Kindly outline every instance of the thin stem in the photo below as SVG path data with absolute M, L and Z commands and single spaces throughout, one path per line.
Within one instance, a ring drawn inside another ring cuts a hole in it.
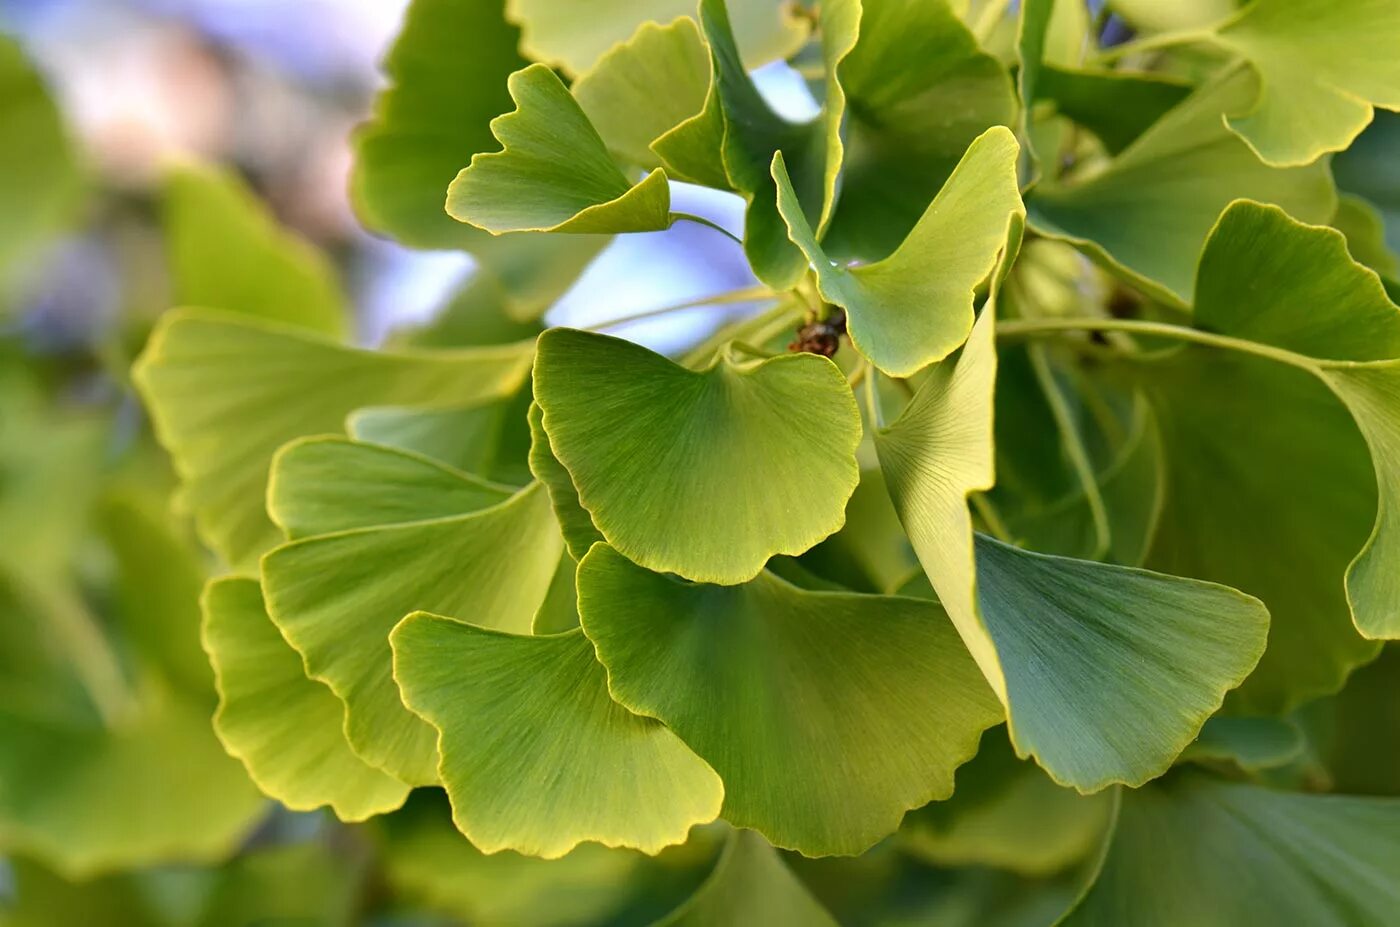
M 697 367 L 709 362 L 720 348 L 730 340 L 743 339 L 759 344 L 764 344 L 780 331 L 792 324 L 800 311 L 794 297 L 788 296 L 769 309 L 754 316 L 721 326 L 716 332 L 689 351 L 682 359 L 684 366 Z
M 1306 369 L 1317 368 L 1318 362 L 1312 358 L 1280 348 L 1177 325 L 1144 320 L 1103 318 L 1058 318 L 1054 319 L 1010 320 L 999 324 L 997 336 L 1004 339 L 1038 336 L 1066 331 L 1113 331 L 1167 338 L 1235 351 Z
M 1105 504 L 1100 490 L 1099 483 L 1078 425 L 1074 420 L 1065 395 L 1050 368 L 1044 345 L 1034 345 L 1027 349 L 1034 374 L 1039 382 L 1064 443 L 1064 449 L 1087 500 L 1095 533 L 1094 559 L 1099 559 L 1108 551 L 1111 541 L 1111 532 Z
M 689 309 L 715 305 L 723 305 L 736 303 L 758 301 L 776 296 L 771 289 L 762 285 L 688 300 L 610 319 L 583 327 L 584 331 L 600 331 L 636 321 L 643 320 Z
M 864 384 L 864 396 L 870 418 L 875 428 L 879 429 L 884 427 L 883 412 L 881 408 L 876 386 L 877 376 L 873 373 L 866 377 Z
M 862 357 L 857 368 L 848 378 L 848 383 L 854 391 L 870 373 L 871 366 L 868 361 Z
M 1165 32 L 1131 41 L 1101 50 L 1096 57 L 1095 62 L 1101 64 L 1113 61 L 1135 53 L 1158 50 L 1178 45 L 1210 41 L 1212 33 L 1206 30 L 1191 29 Z
M 692 222 L 716 230 L 737 244 L 743 247 L 743 240 L 715 222 L 704 217 L 692 214 L 679 212 L 671 212 L 671 224 L 682 220 Z
M 981 519 L 990 534 L 998 540 L 1008 544 L 1014 543 L 1010 532 L 1007 528 L 995 504 L 982 492 L 970 493 L 968 498 L 977 514 Z

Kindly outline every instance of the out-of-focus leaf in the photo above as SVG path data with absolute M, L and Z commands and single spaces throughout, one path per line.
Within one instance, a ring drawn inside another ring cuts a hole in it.
M 406 785 L 361 760 L 351 750 L 343 734 L 344 706 L 322 683 L 307 678 L 300 656 L 286 642 L 268 617 L 256 579 L 227 577 L 211 582 L 203 594 L 203 642 L 216 673 L 221 705 L 214 717 L 214 728 L 228 752 L 241 760 L 260 789 L 293 810 L 311 810 L 328 804 L 342 820 L 359 820 L 398 808 L 409 793 Z
M 650 23 L 668 22 L 678 16 L 695 16 L 695 0 L 608 0 L 582 7 L 567 0 L 507 0 L 507 17 L 522 26 L 522 50 L 531 57 L 578 74 L 589 70 L 606 53 Z M 740 52 L 747 69 L 796 53 L 808 36 L 807 20 L 794 14 L 791 6 L 781 0 L 734 0 L 732 14 Z
M 492 481 L 512 485 L 522 485 L 531 479 L 528 466 L 529 428 L 526 415 L 531 396 L 526 387 L 514 397 L 460 405 L 431 407 L 368 407 L 354 411 L 346 420 L 346 431 L 354 440 L 384 445 L 422 454 L 455 468 Z
M 0 147 L 0 237 L 0 284 L 67 222 L 76 208 L 82 184 L 76 156 L 59 112 L 41 80 L 16 40 L 0 35 L 0 122 L 5 128 L 5 144 Z M 0 310 L 7 302 L 0 298 Z
M 495 234 L 517 231 L 606 233 L 660 230 L 670 226 L 669 189 L 664 170 L 656 169 L 634 186 L 613 161 L 601 137 L 555 73 L 544 65 L 536 64 L 510 75 L 509 90 L 517 108 L 491 121 L 491 131 L 504 150 L 476 154 L 448 188 L 447 211 L 454 218 Z
M 844 506 L 860 478 L 854 453 L 860 438 L 859 413 L 846 381 L 833 362 L 811 354 L 789 354 L 760 361 L 739 360 L 733 352 L 702 372 L 687 370 L 639 346 L 613 337 L 555 328 L 541 336 L 533 381 L 552 452 L 569 472 L 582 505 L 607 541 L 638 564 L 703 582 L 738 583 L 753 578 L 772 555 L 801 553 L 841 527 Z
M 715 772 L 660 722 L 635 715 L 609 698 L 606 674 L 581 630 L 537 637 L 501 633 L 420 612 L 409 616 L 393 630 L 394 674 L 406 704 L 438 730 L 439 775 L 452 803 L 455 824 L 483 851 L 513 850 L 550 859 L 560 857 L 584 841 L 637 848 L 650 853 L 683 841 L 692 826 L 716 818 L 725 792 Z
M 740 924 L 762 924 L 766 927 L 836 927 L 836 922 L 785 865 L 776 852 L 759 835 L 743 830 L 734 831 L 712 875 L 686 903 L 659 922 L 657 927 L 723 927 Z
M 513 394 L 528 374 L 534 346 L 529 343 L 435 352 L 371 352 L 345 347 L 292 328 L 220 313 L 187 310 L 168 313 L 157 327 L 132 373 L 163 444 L 170 451 L 203 538 L 235 568 L 245 566 L 277 539 L 262 507 L 271 456 L 284 442 L 304 435 L 339 431 L 346 414 L 360 407 L 379 404 L 428 405 L 450 396 L 461 402 Z
M 933 864 L 950 867 L 980 865 L 1006 869 L 1028 876 L 1051 875 L 1086 857 L 1100 842 L 1108 824 L 1113 803 L 1110 792 L 1087 797 L 1055 784 L 1034 764 L 1017 758 L 1003 728 L 997 728 L 985 734 L 976 757 L 958 770 L 955 793 L 946 800 L 931 803 L 906 815 L 900 831 L 900 846 L 906 851 Z
M 1208 720 L 1197 739 L 1183 751 L 1182 760 L 1231 762 L 1245 770 L 1252 771 L 1280 766 L 1294 760 L 1303 751 L 1302 733 L 1297 725 L 1285 719 L 1265 716 L 1245 717 L 1218 715 Z
M 1245 59 L 1257 75 L 1258 89 L 1251 102 L 1230 112 L 1228 123 L 1267 163 L 1279 165 L 1309 164 L 1325 153 L 1345 149 L 1373 118 L 1373 105 L 1392 110 L 1400 109 L 1400 58 L 1393 53 L 1400 42 L 1400 7 L 1389 0 L 1255 0 L 1213 32 L 1212 40 Z
M 1011 737 L 1019 756 L 1033 755 L 1057 782 L 1089 792 L 1118 781 L 1139 784 L 1161 774 L 1258 660 L 1268 628 L 1268 614 L 1257 600 L 1225 587 L 1134 569 L 1027 552 L 973 533 L 966 495 L 993 486 L 992 407 L 996 360 L 992 343 L 994 303 L 985 308 L 959 357 L 935 367 L 897 421 L 876 435 L 876 444 L 896 508 L 936 592 L 991 685 L 1006 706 Z
M 851 342 L 872 364 L 892 376 L 906 377 L 949 354 L 964 341 L 972 327 L 975 288 L 989 277 L 1007 248 L 1015 253 L 1025 215 L 1017 187 L 1016 164 L 1019 148 L 1013 134 L 1003 126 L 989 130 L 975 140 L 904 242 L 887 259 L 848 268 L 831 263 L 805 218 L 788 177 L 780 151 L 773 161 L 773 178 L 778 187 L 778 207 L 791 238 L 814 265 L 822 297 L 846 309 Z
M 1385 222 L 1387 243 L 1391 251 L 1400 253 L 1400 114 L 1378 111 L 1373 122 L 1346 151 L 1336 155 L 1333 160 L 1333 170 L 1340 188 L 1364 198 L 1382 212 Z
M 1045 65 L 1036 88 L 1037 98 L 1053 101 L 1057 112 L 1092 131 L 1111 155 L 1121 152 L 1191 93 L 1191 86 L 1179 80 L 1146 72 L 1141 73 L 1068 69 Z
M 279 322 L 340 338 L 347 331 L 346 300 L 328 258 L 305 240 L 280 227 L 268 210 L 231 171 L 185 164 L 170 171 L 166 188 L 166 235 L 173 300 L 177 305 L 221 310 Z
M 581 621 L 608 673 L 609 691 L 629 709 L 663 721 L 717 770 L 725 785 L 724 817 L 737 826 L 757 829 L 776 845 L 815 855 L 859 853 L 896 829 L 903 812 L 951 793 L 953 770 L 973 754 L 980 733 L 1000 720 L 1000 710 L 939 607 L 917 599 L 803 591 L 766 572 L 742 586 L 720 587 L 691 584 L 639 568 L 605 545 L 595 545 L 580 566 L 578 583 Z
M 1387 923 L 1400 905 L 1400 801 L 1284 793 L 1247 785 L 1227 784 L 1196 773 L 1125 793 L 1095 882 L 1060 923 L 1067 925 L 1141 925 L 1145 927 L 1233 927 L 1243 924 L 1303 924 L 1333 927 Z
M 1342 232 L 1346 238 L 1348 249 L 1354 258 L 1382 275 L 1394 277 L 1400 270 L 1400 261 L 1387 245 L 1384 219 L 1379 211 L 1363 198 L 1352 194 L 1342 194 L 1339 198 L 1338 208 L 1330 223 L 1332 227 Z
M 1197 262 L 1206 239 L 1226 206 L 1239 197 L 1275 203 L 1303 221 L 1326 222 L 1336 209 L 1336 197 L 1326 162 L 1290 169 L 1270 167 L 1223 124 L 1222 115 L 1246 101 L 1251 87 L 1247 75 L 1236 75 L 1200 89 L 1161 118 L 1100 171 L 1078 181 L 1039 185 L 1026 201 L 1031 225 L 1037 232 L 1074 243 L 1092 259 L 1152 297 L 1170 304 L 1186 306 L 1194 286 Z
M 388 633 L 409 612 L 425 609 L 489 627 L 528 633 L 564 550 L 544 487 L 532 484 L 504 501 L 463 513 L 448 493 L 441 496 L 443 507 L 431 518 L 426 507 L 419 519 L 365 526 L 303 538 L 277 548 L 262 559 L 262 578 L 269 614 L 288 641 L 303 655 L 308 675 L 327 684 L 346 705 L 346 733 L 353 749 L 369 763 L 414 786 L 437 781 L 437 756 L 432 729 L 404 708 L 393 680 Z M 357 456 L 346 446 L 343 466 L 352 469 Z M 284 499 L 307 499 L 307 493 L 289 490 Z M 384 503 L 370 503 L 370 512 L 385 511 Z M 394 493 L 391 483 L 376 491 Z M 430 506 L 433 495 L 418 497 Z M 466 498 L 481 498 L 468 489 Z

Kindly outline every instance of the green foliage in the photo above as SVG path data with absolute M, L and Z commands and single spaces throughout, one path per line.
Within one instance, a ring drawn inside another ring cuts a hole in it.
M 441 317 L 378 348 L 353 345 L 334 267 L 224 173 L 180 167 L 164 193 L 173 308 L 150 331 L 132 379 L 151 421 L 124 464 L 103 456 L 113 414 L 59 417 L 44 378 L 0 352 L 0 531 L 28 540 L 0 548 L 0 851 L 15 855 L 19 902 L 0 924 L 109 915 L 125 923 L 214 924 L 297 917 L 304 899 L 328 925 L 351 918 L 344 888 L 376 866 L 375 917 L 427 911 L 478 924 L 842 924 L 1387 925 L 1400 905 L 1400 766 L 1395 647 L 1400 634 L 1400 285 L 1396 285 L 1400 138 L 1385 108 L 1400 106 L 1400 14 L 1393 0 L 1110 3 L 1138 37 L 1117 48 L 1074 0 L 1006 4 L 913 0 L 769 1 L 412 0 L 371 120 L 357 135 L 353 192 L 364 224 L 409 246 L 470 251 L 477 274 Z M 744 254 L 760 286 L 713 299 L 753 304 L 665 355 L 621 338 L 537 321 L 612 235 L 669 229 L 673 181 L 738 195 L 744 234 L 710 244 Z M 233 855 L 266 805 L 259 795 L 356 826 L 330 840 Z M 0 80 L 49 153 L 67 151 L 42 89 L 4 44 Z M 792 122 L 753 67 L 782 59 L 807 84 L 819 115 Z M 61 201 L 67 156 L 46 154 L 19 193 Z M 55 219 L 0 230 L 0 256 L 43 243 Z M 171 915 L 168 863 L 221 863 L 187 877 L 186 918 Z M 306 873 L 301 895 L 263 865 Z

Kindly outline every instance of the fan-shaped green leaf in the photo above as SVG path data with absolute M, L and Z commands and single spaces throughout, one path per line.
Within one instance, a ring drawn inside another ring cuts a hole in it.
M 431 404 L 450 396 L 458 401 L 507 395 L 519 387 L 528 373 L 533 348 L 530 343 L 440 352 L 370 352 L 342 346 L 290 328 L 219 313 L 183 310 L 165 315 L 132 372 L 163 444 L 170 451 L 184 484 L 185 498 L 206 541 L 233 566 L 247 564 L 277 538 L 262 506 L 271 456 L 280 445 L 296 437 L 338 430 L 349 411 L 370 404 Z
M 537 315 L 565 290 L 606 243 L 601 236 L 514 235 L 497 238 L 452 219 L 444 210 L 445 190 L 472 155 L 497 148 L 488 123 L 512 107 L 506 78 L 530 63 L 516 52 L 520 30 L 504 20 L 504 0 L 411 0 L 401 32 L 384 62 L 390 85 L 376 98 L 373 117 L 357 132 L 351 194 L 359 216 L 367 227 L 416 248 L 466 248 L 489 266 L 512 301 L 512 313 L 528 318 Z
M 838 368 L 824 357 L 796 353 L 755 362 L 726 356 L 702 372 L 689 371 L 639 346 L 613 337 L 555 328 L 539 338 L 534 388 L 553 453 L 571 475 L 581 503 L 608 542 L 639 564 L 699 581 L 737 583 L 753 578 L 774 554 L 799 554 L 842 526 L 844 506 L 859 479 L 855 450 L 861 435 L 855 400 Z
M 415 786 L 437 781 L 433 730 L 405 709 L 393 681 L 388 633 L 403 616 L 422 607 L 486 626 L 527 633 L 564 550 L 545 490 L 536 482 L 498 505 L 463 514 L 446 507 L 438 517 L 330 533 L 295 541 L 273 550 L 262 559 L 262 576 L 269 614 L 292 646 L 302 654 L 309 676 L 326 683 L 346 705 L 346 733 L 354 750 L 368 762 Z M 283 498 L 293 500 L 307 495 L 288 487 Z M 352 466 L 356 455 L 347 454 L 345 466 Z
M 232 852 L 265 809 L 265 801 L 248 780 L 241 766 L 224 752 L 210 729 L 206 708 L 154 694 L 110 729 L 51 718 L 26 717 L 7 704 L 0 712 L 0 843 L 9 851 L 35 856 L 69 877 L 82 878 L 107 870 L 170 862 L 214 861 Z
M 5 217 L 0 226 L 0 281 L 64 225 L 73 211 L 82 185 L 75 154 L 58 110 L 18 43 L 7 37 L 0 37 L 0 120 L 5 126 L 6 143 L 0 151 L 0 214 Z
M 1102 841 L 1114 802 L 1109 792 L 1087 797 L 1055 784 L 1035 764 L 1017 758 L 1003 728 L 996 728 L 984 735 L 977 756 L 959 769 L 954 794 L 946 800 L 931 803 L 906 815 L 899 834 L 901 849 L 940 867 L 989 865 L 1033 877 L 1054 874 L 1085 858 Z
M 572 95 L 611 153 L 625 163 L 648 170 L 661 166 L 660 158 L 650 149 L 651 142 L 703 110 L 710 82 L 710 55 L 694 19 L 684 16 L 665 26 L 645 21 L 627 41 L 611 48 L 571 86 Z M 687 2 L 686 13 L 694 14 L 694 4 Z
M 700 888 L 685 904 L 657 923 L 656 927 L 726 927 L 739 924 L 761 924 L 767 927 L 836 927 L 837 923 L 786 866 L 777 853 L 759 835 L 739 829 L 732 834 L 712 874 Z
M 1199 736 L 1182 754 L 1182 761 L 1230 762 L 1247 771 L 1273 768 L 1290 762 L 1297 758 L 1304 748 L 1303 734 L 1297 725 L 1288 719 L 1264 716 L 1239 716 L 1217 715 L 1207 721 Z
M 1372 119 L 1374 106 L 1400 111 L 1400 61 L 1394 53 L 1400 42 L 1400 7 L 1389 0 L 1257 0 L 1214 31 L 1214 41 L 1247 60 L 1258 76 L 1258 94 L 1249 104 L 1230 113 L 1229 124 L 1268 164 L 1299 165 L 1311 163 L 1325 152 L 1344 150 Z
M 1201 249 L 1224 208 L 1240 196 L 1277 204 L 1304 221 L 1326 222 L 1336 209 L 1336 197 L 1326 163 L 1287 169 L 1269 167 L 1222 123 L 1222 115 L 1248 97 L 1249 81 L 1243 74 L 1201 88 L 1160 119 L 1101 171 L 1079 182 L 1039 185 L 1026 203 L 1033 229 L 1076 244 L 1090 257 L 1157 300 L 1184 306 L 1191 296 Z
M 346 417 L 345 430 L 354 440 L 393 447 L 427 456 L 453 467 L 489 480 L 511 485 L 522 485 L 531 479 L 528 467 L 529 431 L 525 416 L 531 399 L 528 387 L 524 387 L 513 397 L 435 407 L 369 407 L 357 410 Z
M 1247 785 L 1229 784 L 1194 774 L 1124 794 L 1116 825 L 1094 884 L 1060 923 L 1067 925 L 1141 925 L 1145 927 L 1233 927 L 1244 924 L 1304 924 L 1322 927 L 1387 924 L 1400 906 L 1400 801 L 1282 793 Z
M 209 583 L 203 597 L 203 643 L 215 668 L 221 702 L 213 724 L 227 751 L 241 760 L 261 789 L 293 810 L 310 810 L 328 804 L 341 819 L 354 821 L 398 808 L 407 796 L 409 787 L 361 760 L 351 750 L 343 735 L 344 708 L 328 688 L 306 676 L 300 656 L 288 645 L 267 616 L 256 579 L 227 577 Z
M 1019 755 L 1033 754 L 1056 781 L 1089 792 L 1115 782 L 1141 783 L 1163 772 L 1259 659 L 1268 629 L 1268 614 L 1257 600 L 1225 587 L 1129 568 L 1029 553 L 981 536 L 974 542 L 966 495 L 993 486 L 992 397 L 995 365 L 992 307 L 984 309 L 958 359 L 937 366 L 897 421 L 875 437 L 895 505 L 936 592 L 983 671 L 1007 707 L 1009 730 Z
M 1004 127 L 995 127 L 977 138 L 904 242 L 885 260 L 848 268 L 834 265 L 827 257 L 806 220 L 787 175 L 781 151 L 774 156 L 773 176 L 778 188 L 778 207 L 792 238 L 814 264 L 821 296 L 847 310 L 849 334 L 855 347 L 876 366 L 892 376 L 905 377 L 953 352 L 972 328 L 975 290 L 997 266 L 999 256 L 1009 248 L 1015 252 L 1025 214 L 1018 191 L 1016 164 L 1019 151 L 1014 135 Z
M 837 72 L 847 111 L 841 189 L 823 246 L 834 258 L 873 261 L 888 256 L 914 227 L 973 141 L 992 126 L 1012 125 L 1017 108 L 1013 86 L 1002 63 L 979 48 L 976 38 L 944 2 L 911 3 L 898 0 L 862 0 L 859 6 L 859 36 L 851 51 L 840 60 Z M 987 208 L 997 212 L 1001 205 L 994 201 Z
M 309 243 L 280 226 L 259 199 L 232 173 L 211 167 L 188 165 L 172 169 L 166 185 L 166 228 L 173 299 L 176 304 L 234 312 L 305 328 L 332 336 L 344 336 L 346 328 L 346 301 L 329 260 Z
M 714 772 L 661 723 L 633 715 L 608 697 L 605 674 L 582 631 L 539 637 L 505 634 L 418 612 L 393 630 L 394 672 L 406 704 L 432 723 L 439 733 L 440 777 L 453 804 L 454 821 L 476 846 L 489 853 L 506 848 L 554 859 L 585 841 L 635 847 L 650 853 L 684 841 L 690 828 L 718 816 L 724 789 Z
M 298 439 L 282 447 L 274 457 L 267 495 L 269 516 L 291 540 L 335 532 L 470 513 L 504 501 L 512 494 L 511 488 L 491 484 L 418 455 L 381 446 L 332 437 Z
M 1400 261 L 1387 245 L 1384 219 L 1380 211 L 1363 198 L 1349 193 L 1339 195 L 1338 207 L 1329 224 L 1343 233 L 1347 241 L 1348 250 L 1357 261 L 1371 268 L 1381 275 L 1396 276 L 1400 271 Z
M 532 438 L 530 466 L 535 477 L 546 486 L 562 533 L 571 555 L 576 560 L 581 560 L 593 543 L 603 539 L 587 510 L 581 505 L 570 474 L 554 455 L 543 425 L 543 412 L 538 404 L 532 404 L 529 411 L 529 422 Z
M 775 844 L 811 855 L 858 854 L 895 829 L 903 812 L 952 793 L 952 770 L 974 754 L 980 733 L 1000 720 L 1000 710 L 939 607 L 917 599 L 803 591 L 768 573 L 740 587 L 693 585 L 637 567 L 611 548 L 596 544 L 580 566 L 578 584 L 581 621 L 607 671 L 610 693 L 632 711 L 662 720 L 715 768 L 725 782 L 725 819 L 759 831 Z
M 503 151 L 476 154 L 448 188 L 447 212 L 455 218 L 496 234 L 513 231 L 608 233 L 667 229 L 670 222 L 669 189 L 664 171 L 655 170 L 634 187 L 613 161 L 602 139 L 554 72 L 539 63 L 510 75 L 509 90 L 517 109 L 492 121 L 491 128 Z
M 696 0 L 606 0 L 583 7 L 566 0 L 507 0 L 508 18 L 522 26 L 522 48 L 532 57 L 580 74 L 594 67 L 599 58 L 651 23 L 666 22 L 680 16 L 695 16 Z M 801 47 L 808 35 L 807 22 L 781 0 L 735 0 L 733 13 L 739 47 L 746 67 L 756 67 L 770 61 L 789 57 Z

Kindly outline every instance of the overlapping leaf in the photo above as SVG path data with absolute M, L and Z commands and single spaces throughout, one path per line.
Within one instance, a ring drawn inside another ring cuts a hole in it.
M 1400 801 L 1283 793 L 1248 785 L 1223 783 L 1197 774 L 1122 794 L 1117 820 L 1094 884 L 1060 922 L 1066 925 L 1116 925 L 1228 927 L 1240 924 L 1291 923 L 1339 927 L 1386 923 L 1400 904 Z
M 299 444 L 280 457 L 273 481 L 279 521 L 311 530 L 351 526 L 291 541 L 263 557 L 262 576 L 269 615 L 304 659 L 308 674 L 325 683 L 346 704 L 345 731 L 354 750 L 366 761 L 415 786 L 437 781 L 433 730 L 404 707 L 393 679 L 388 633 L 407 613 L 424 608 L 484 626 L 528 633 L 564 551 L 544 487 L 534 483 L 502 501 L 469 478 L 423 458 L 341 442 Z M 348 510 L 322 506 L 318 500 L 343 489 Z M 431 491 L 454 479 L 463 484 L 457 492 Z M 384 466 L 370 469 L 363 461 L 378 454 Z M 318 522 L 319 513 L 330 513 L 334 523 Z
M 836 922 L 785 865 L 776 852 L 754 833 L 736 830 L 731 836 L 711 876 L 686 903 L 659 922 L 657 927 L 713 927 L 743 923 L 771 925 L 775 927 L 835 927 Z
M 173 299 L 176 305 L 222 310 L 293 325 L 340 338 L 346 332 L 346 301 L 327 258 L 305 242 L 277 225 L 261 202 L 232 175 L 213 168 L 189 165 L 172 169 L 166 187 L 166 228 Z
M 856 854 L 895 829 L 903 812 L 951 793 L 953 770 L 974 753 L 980 733 L 1000 720 L 1001 712 L 940 608 L 916 599 L 802 591 L 767 572 L 740 587 L 694 585 L 641 569 L 605 545 L 595 545 L 580 566 L 578 585 L 582 625 L 607 670 L 610 693 L 632 711 L 662 720 L 717 771 L 725 784 L 724 817 L 733 824 L 761 831 L 772 843 L 811 855 Z
M 310 810 L 328 804 L 342 820 L 358 820 L 399 807 L 408 794 L 408 787 L 380 770 L 370 766 L 353 753 L 343 734 L 344 707 L 326 686 L 306 677 L 301 658 L 284 640 L 267 616 L 256 579 L 228 577 L 210 583 L 204 594 L 203 642 L 217 673 L 220 705 L 213 724 L 227 751 L 240 759 L 263 791 L 294 810 Z
M 754 361 L 729 355 L 702 372 L 689 371 L 644 348 L 616 338 L 556 328 L 540 336 L 534 383 L 552 453 L 571 476 L 581 504 L 607 541 L 638 564 L 702 582 L 737 583 L 753 578 L 772 555 L 801 553 L 840 527 L 844 506 L 859 478 L 854 454 L 861 434 L 855 401 L 839 369 L 827 359 L 804 353 Z
M 851 343 L 878 368 L 893 376 L 907 376 L 946 356 L 964 342 L 972 326 L 975 288 L 989 277 L 1006 248 L 1016 249 L 1025 213 L 1018 191 L 1016 165 L 1019 148 L 1010 130 L 1000 126 L 978 136 L 902 244 L 884 260 L 848 268 L 833 264 L 817 241 L 794 192 L 780 152 L 774 157 L 773 176 L 778 188 L 778 207 L 790 236 L 814 265 L 822 297 L 846 309 Z
M 528 374 L 533 346 L 527 344 L 436 352 L 371 352 L 345 347 L 289 327 L 220 313 L 186 310 L 167 314 L 153 334 L 133 374 L 163 444 L 170 451 L 184 484 L 184 495 L 205 540 L 234 567 L 247 565 L 277 537 L 263 510 L 263 495 L 272 453 L 286 441 L 304 435 L 339 431 L 346 414 L 359 407 L 380 404 L 433 404 L 448 396 L 460 401 L 509 395 Z
M 1140 784 L 1162 773 L 1259 659 L 1268 627 L 1268 615 L 1258 601 L 1225 587 L 1122 567 L 1034 554 L 973 534 L 966 494 L 993 486 L 991 403 L 996 363 L 992 340 L 993 310 L 988 306 L 959 356 L 936 367 L 897 421 L 875 437 L 895 505 L 938 596 L 1006 708 L 1012 741 L 1021 756 L 1031 754 L 1058 782 L 1091 792 L 1116 781 Z
M 438 729 L 439 775 L 452 801 L 455 824 L 486 853 L 506 848 L 551 859 L 561 856 L 583 841 L 638 848 L 650 853 L 684 841 L 690 827 L 717 817 L 724 792 L 718 776 L 662 724 L 632 714 L 608 696 L 605 674 L 581 630 L 536 638 L 492 631 L 424 613 L 414 613 L 393 630 L 394 672 L 406 704 Z

